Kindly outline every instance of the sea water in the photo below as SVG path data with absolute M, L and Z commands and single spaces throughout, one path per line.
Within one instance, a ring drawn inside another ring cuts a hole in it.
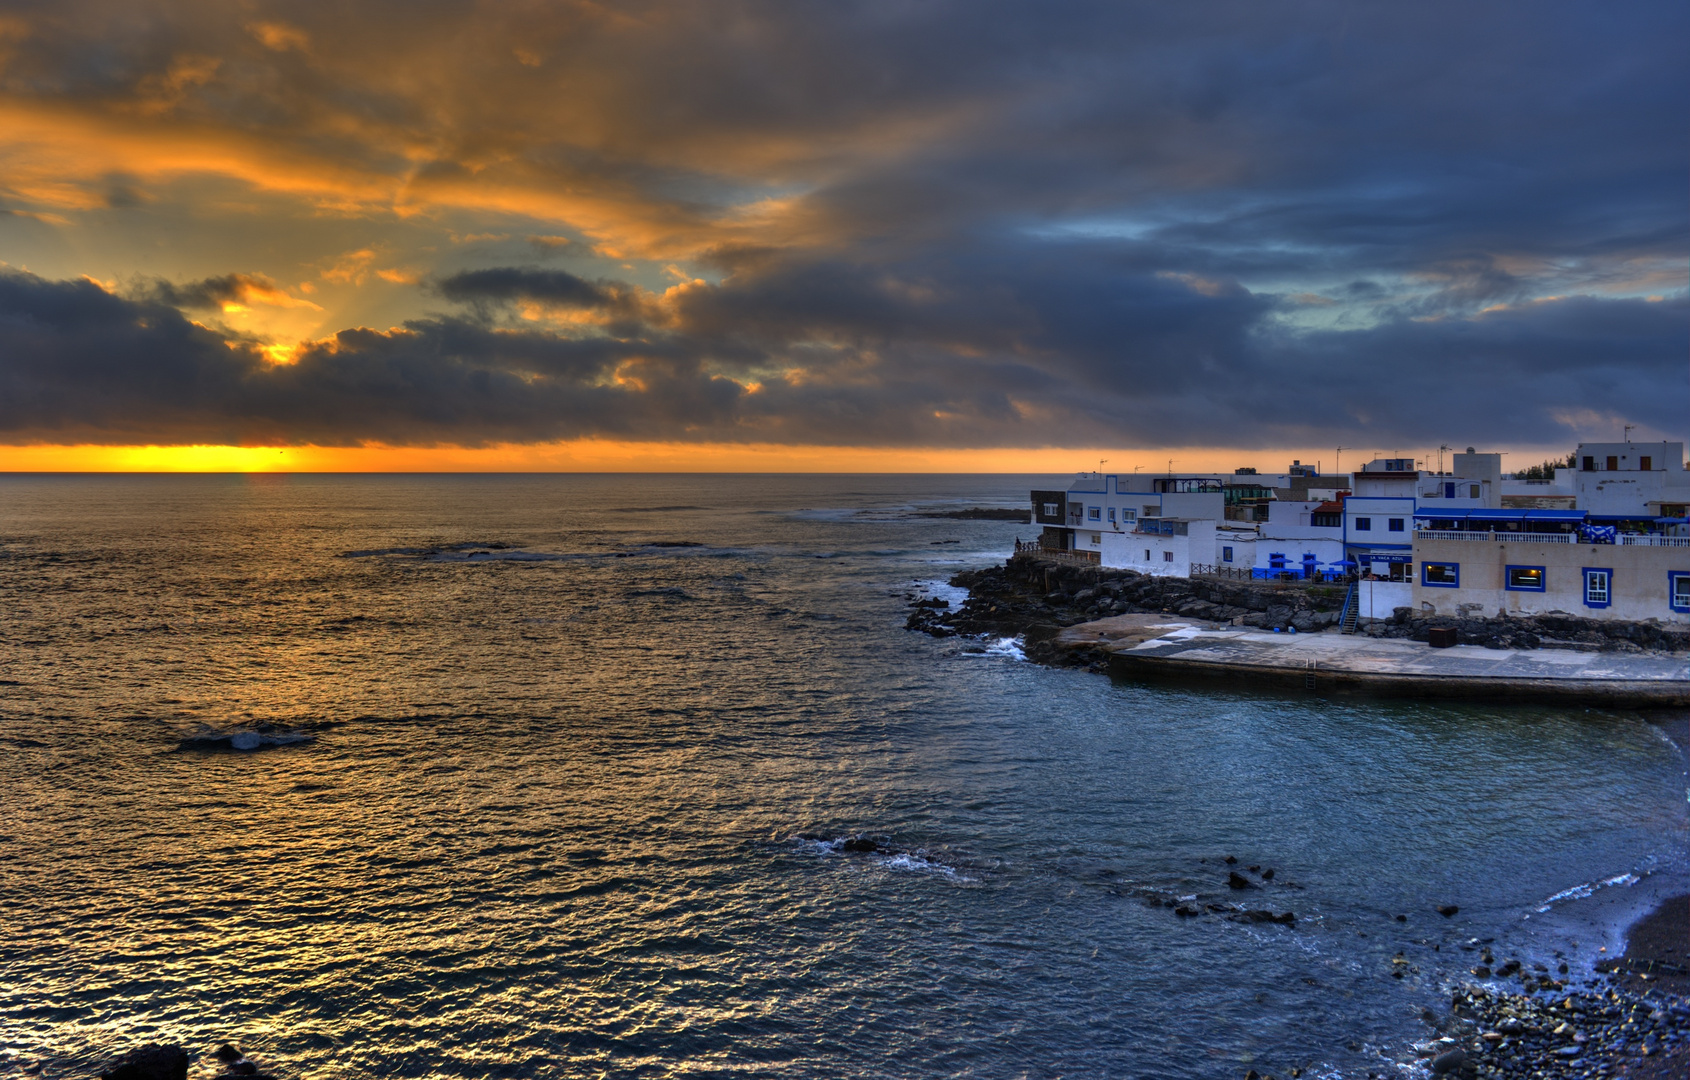
M 1223 687 L 1140 686 L 1026 663 L 1014 641 L 934 640 L 902 628 L 911 596 L 961 597 L 944 583 L 959 570 L 996 564 L 1031 526 L 922 515 L 976 506 L 1020 506 L 1051 478 L 846 476 L 12 477 L 0 491 L 0 1072 L 75 1077 L 142 1041 L 182 1043 L 208 1078 L 212 1047 L 233 1041 L 277 1076 L 1221 1077 L 1302 1068 L 1331 1077 L 1390 1073 L 1489 939 L 1492 950 L 1586 977 L 1612 929 L 1576 914 L 1584 896 L 1642 896 L 1686 881 L 1686 784 L 1679 751 L 1638 713 L 1239 694 Z M 1208 904 L 1295 913 L 1295 927 L 1234 921 Z M 1259 888 L 1229 889 L 1234 868 Z

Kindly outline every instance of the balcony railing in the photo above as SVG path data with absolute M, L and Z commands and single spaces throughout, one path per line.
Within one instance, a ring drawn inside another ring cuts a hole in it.
M 1421 539 L 1487 542 L 1533 542 L 1571 544 L 1581 542 L 1576 534 L 1561 533 L 1460 531 L 1420 529 L 1415 531 L 1414 536 Z
M 1457 531 L 1421 529 L 1413 534 L 1420 539 L 1489 542 L 1517 542 L 1571 544 L 1594 543 L 1617 543 L 1623 546 L 1679 547 L 1690 548 L 1690 537 L 1668 536 L 1653 534 L 1619 534 L 1614 541 L 1586 540 L 1575 533 L 1557 533 Z
M 1077 565 L 1097 565 L 1100 561 L 1100 552 L 1078 551 L 1045 547 L 1038 541 L 1023 542 L 1017 537 L 1014 548 L 1014 554 L 1027 554 Z

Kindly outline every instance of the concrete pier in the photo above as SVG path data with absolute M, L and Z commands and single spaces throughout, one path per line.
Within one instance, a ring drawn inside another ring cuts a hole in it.
M 1464 645 L 1440 649 L 1419 642 L 1334 633 L 1278 634 L 1164 616 L 1132 615 L 1083 624 L 1063 630 L 1058 641 L 1066 647 L 1100 649 L 1108 654 L 1108 672 L 1122 678 L 1200 679 L 1209 683 L 1245 684 L 1302 691 L 1471 700 L 1531 701 L 1622 707 L 1690 706 L 1690 660 L 1681 655 L 1573 651 L 1560 649 L 1500 650 Z

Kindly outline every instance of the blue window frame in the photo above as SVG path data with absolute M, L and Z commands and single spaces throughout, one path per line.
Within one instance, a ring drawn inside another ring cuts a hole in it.
M 1115 522 L 1116 518 L 1116 508 L 1111 506 L 1108 510 L 1108 520 L 1111 522 Z
M 1583 601 L 1586 606 L 1592 608 L 1608 608 L 1612 601 L 1612 568 L 1582 568 L 1583 586 Z
M 1458 588 L 1460 584 L 1459 563 L 1449 562 L 1422 562 L 1422 585 L 1429 587 L 1443 587 Z
M 1546 574 L 1544 566 L 1506 565 L 1505 570 L 1505 591 L 1521 591 L 1546 592 Z
M 1392 532 L 1400 532 L 1404 531 L 1404 519 L 1400 518 L 1388 518 L 1388 530 Z
M 1101 520 L 1101 508 L 1094 506 L 1088 507 L 1088 519 L 1094 521 Z
M 1222 553 L 1223 562 L 1231 563 L 1233 560 L 1233 546 L 1223 546 Z
M 1668 572 L 1668 595 L 1669 605 L 1673 611 L 1690 613 L 1690 572 Z
M 1354 519 L 1354 529 L 1357 531 L 1371 531 L 1371 517 L 1358 517 Z

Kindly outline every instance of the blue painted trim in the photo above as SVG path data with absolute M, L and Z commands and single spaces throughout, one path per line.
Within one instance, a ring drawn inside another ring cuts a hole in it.
M 1422 570 L 1422 578 L 1421 583 L 1423 587 L 1460 588 L 1460 564 L 1443 562 L 1433 563 L 1422 562 L 1421 566 Z M 1428 579 L 1427 568 L 1434 565 L 1451 567 L 1454 571 L 1455 581 L 1451 582 L 1435 582 Z
M 1505 564 L 1504 583 L 1505 591 L 1523 591 L 1541 593 L 1546 592 L 1547 586 L 1546 567 L 1538 565 L 1514 564 Z M 1516 586 L 1509 584 L 1509 578 L 1510 572 L 1515 570 L 1535 570 L 1539 572 L 1540 585 L 1536 587 L 1524 586 Z
M 1690 578 L 1690 573 L 1668 571 L 1668 604 L 1670 609 L 1677 612 L 1690 612 L 1690 604 L 1684 605 L 1679 605 L 1672 602 L 1676 592 L 1675 588 L 1677 579 L 1684 578 Z
M 1581 571 L 1582 590 L 1584 606 L 1596 609 L 1609 608 L 1612 604 L 1612 600 L 1614 584 L 1614 576 L 1612 568 L 1599 568 L 1583 567 Z M 1594 572 L 1607 574 L 1607 594 L 1609 598 L 1606 602 L 1592 602 L 1589 597 L 1590 591 L 1588 575 Z

